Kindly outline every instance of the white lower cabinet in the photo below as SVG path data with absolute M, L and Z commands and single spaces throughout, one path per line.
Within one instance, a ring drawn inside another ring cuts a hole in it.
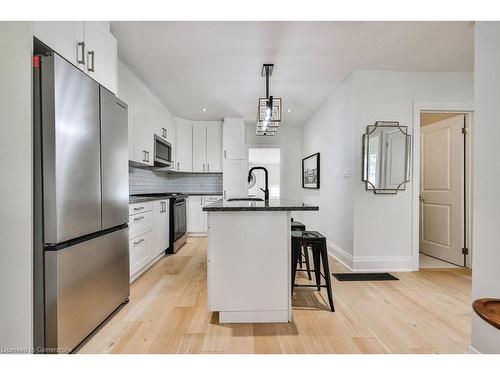
M 162 253 L 168 248 L 169 244 L 169 200 L 163 200 L 159 201 L 153 201 L 153 239 L 154 237 L 152 252 L 152 256 L 153 258 Z
M 211 195 L 209 196 L 189 196 L 188 205 L 188 231 L 189 235 L 196 236 L 206 236 L 207 232 L 207 223 L 208 225 L 207 216 L 207 212 L 203 211 L 203 207 L 223 197 L 221 196 L 215 196 Z
M 216 196 L 210 195 L 212 196 L 204 196 L 203 205 L 204 206 L 206 206 L 216 201 L 217 200 L 222 198 L 222 196 Z M 206 211 L 202 211 L 204 218 L 204 232 L 208 233 L 208 216 Z
M 151 211 L 147 211 L 149 212 L 144 212 L 132 215 L 129 216 L 129 237 L 132 238 L 152 230 L 153 226 L 153 216 Z
M 150 257 L 152 241 L 152 231 L 149 231 L 130 240 L 130 244 L 129 248 L 130 254 L 130 275 L 131 279 L 137 278 L 138 272 L 146 266 L 150 261 Z
M 154 262 L 160 258 L 169 245 L 169 200 L 159 200 L 133 204 L 129 204 L 129 240 L 130 280 L 133 281 L 149 268 Z
M 205 217 L 202 210 L 203 206 L 203 196 L 188 196 L 188 219 L 187 223 L 188 227 L 188 233 L 191 235 L 206 235 L 206 230 Z

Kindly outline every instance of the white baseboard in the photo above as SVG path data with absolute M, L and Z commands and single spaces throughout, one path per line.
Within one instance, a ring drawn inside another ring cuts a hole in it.
M 205 237 L 207 236 L 207 232 L 188 232 L 187 235 L 189 237 Z
M 130 275 L 130 285 L 134 282 L 148 270 L 157 262 L 165 256 L 165 252 L 162 252 L 142 268 L 132 275 Z
M 331 242 L 327 240 L 327 250 L 330 256 L 331 256 L 335 259 L 341 263 L 351 271 L 354 269 L 352 269 L 353 263 L 353 256 L 349 253 L 339 247 L 335 245 Z
M 480 352 L 471 346 L 469 344 L 468 348 L 467 348 L 465 353 L 468 354 L 481 354 Z
M 413 271 L 413 260 L 411 256 L 353 256 L 353 269 L 357 271 L 368 272 L 409 272 Z
M 329 255 L 334 258 L 345 266 L 351 271 L 362 272 L 406 272 L 413 271 L 413 260 L 411 256 L 354 256 L 327 240 L 327 247 Z

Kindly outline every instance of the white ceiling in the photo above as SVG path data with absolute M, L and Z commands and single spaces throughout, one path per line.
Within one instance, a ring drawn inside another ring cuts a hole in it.
M 111 29 L 118 41 L 119 58 L 150 88 L 176 116 L 196 120 L 214 120 L 226 117 L 242 117 L 247 121 L 255 122 L 258 97 L 265 95 L 265 79 L 260 76 L 262 63 L 274 63 L 275 67 L 271 82 L 271 95 L 283 97 L 285 109 L 292 108 L 292 112 L 283 114 L 283 125 L 302 125 L 313 113 L 338 83 L 355 69 L 378 69 L 383 70 L 468 72 L 473 70 L 473 25 L 469 22 L 112 22 Z

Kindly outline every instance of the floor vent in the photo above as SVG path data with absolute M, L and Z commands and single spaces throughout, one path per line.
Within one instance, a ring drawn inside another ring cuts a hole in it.
M 377 281 L 396 280 L 400 280 L 389 273 L 333 273 L 332 275 L 339 281 Z

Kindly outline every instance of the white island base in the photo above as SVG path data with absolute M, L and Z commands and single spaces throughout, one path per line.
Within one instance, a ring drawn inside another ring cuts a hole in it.
M 208 260 L 208 298 L 209 310 L 213 312 L 219 311 L 219 323 L 238 323 L 287 322 L 291 321 L 291 296 L 290 211 L 208 211 L 208 231 L 209 237 Z

